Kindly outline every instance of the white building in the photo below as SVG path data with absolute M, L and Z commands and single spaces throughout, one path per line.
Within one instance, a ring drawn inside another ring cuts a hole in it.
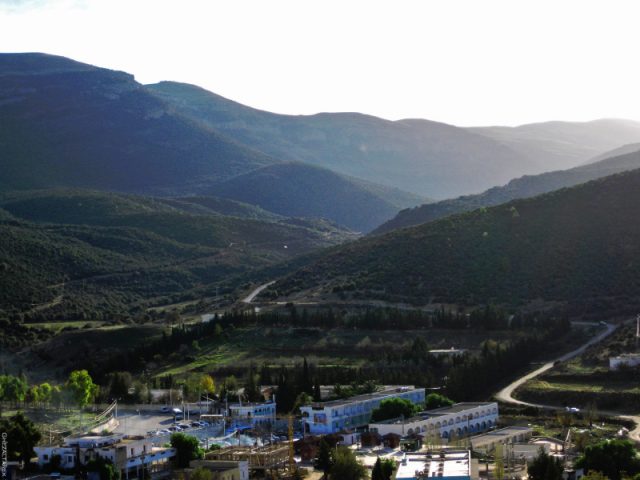
M 229 405 L 229 413 L 232 418 L 236 420 L 246 420 L 246 422 L 252 426 L 261 425 L 269 425 L 276 421 L 276 405 L 275 400 L 271 402 L 255 403 L 241 403 Z
M 412 386 L 393 387 L 386 387 L 382 390 L 374 393 L 355 396 L 347 399 L 313 403 L 300 408 L 305 426 L 306 431 L 313 434 L 329 434 L 365 426 L 369 423 L 372 411 L 378 407 L 383 400 L 394 398 L 403 398 L 419 405 L 425 403 L 425 388 L 416 389 Z
M 99 457 L 110 461 L 121 473 L 121 478 L 137 477 L 140 472 L 145 471 L 151 473 L 157 472 L 168 468 L 170 459 L 175 456 L 175 450 L 171 448 L 164 448 L 154 447 L 150 439 L 142 437 L 131 437 L 120 434 L 111 434 L 113 435 L 101 436 L 97 435 L 72 438 L 65 438 L 63 446 L 47 446 L 34 448 L 38 459 L 38 465 L 42 467 L 51 462 L 55 455 L 60 455 L 60 469 L 72 469 L 79 465 L 84 465 Z
M 479 403 L 463 402 L 450 406 L 422 412 L 414 417 L 407 419 L 395 419 L 369 424 L 369 430 L 376 432 L 383 436 L 390 433 L 402 436 L 417 434 L 447 440 L 453 437 L 462 437 L 488 430 L 495 427 L 499 414 L 497 402 L 485 402 Z
M 617 370 L 622 367 L 635 367 L 640 365 L 640 353 L 626 353 L 618 356 L 609 358 L 609 366 L 610 370 Z
M 414 480 L 430 478 L 436 478 L 439 480 L 470 480 L 472 477 L 472 464 L 470 451 L 462 449 L 446 449 L 441 451 L 436 451 L 425 453 L 416 453 L 406 454 L 399 463 L 396 475 L 396 480 Z

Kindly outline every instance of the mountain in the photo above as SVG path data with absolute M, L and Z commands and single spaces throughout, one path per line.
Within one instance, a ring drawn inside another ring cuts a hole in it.
M 522 172 L 526 173 L 536 173 L 545 171 L 571 168 L 582 164 L 588 160 L 623 145 L 640 141 L 640 123 L 622 119 L 601 119 L 587 122 L 565 122 L 555 121 L 522 125 L 517 127 L 477 127 L 467 129 L 472 132 L 487 136 L 527 156 L 538 168 L 538 172 Z
M 567 170 L 550 172 L 534 176 L 525 176 L 511 181 L 506 185 L 492 188 L 478 195 L 469 195 L 404 210 L 391 220 L 381 225 L 371 233 L 375 234 L 381 234 L 397 229 L 433 221 L 446 216 L 490 206 L 498 205 L 515 199 L 530 197 L 560 189 L 577 185 L 592 180 L 628 170 L 640 168 L 640 151 L 599 161 Z M 616 151 L 624 151 L 623 148 Z
M 272 165 L 235 177 L 217 185 L 213 191 L 215 195 L 234 199 L 246 203 L 258 205 L 271 212 L 290 217 L 310 217 L 330 219 L 353 230 L 367 232 L 394 216 L 400 209 L 402 204 L 419 202 L 419 197 L 396 192 L 390 188 L 368 185 L 364 182 L 339 175 L 327 169 L 293 162 Z M 397 205 L 391 201 L 403 202 Z
M 431 197 L 443 198 L 466 193 L 477 192 L 520 175 L 540 171 L 537 165 L 526 156 L 487 136 L 446 124 L 424 120 L 389 121 L 371 116 L 354 113 L 324 113 L 306 116 L 280 115 L 247 107 L 195 86 L 172 82 L 162 82 L 145 88 L 174 107 L 175 111 L 233 138 L 237 141 L 277 158 L 302 162 L 331 169 L 340 173 Z
M 38 54 L 1 54 L 0 59 L 0 117 L 4 120 L 0 135 L 0 191 L 72 187 L 160 195 L 208 195 L 218 183 L 278 162 L 275 158 L 246 146 L 200 121 L 178 113 L 162 99 L 137 83 L 131 75 L 95 67 L 60 57 Z M 345 194 L 361 198 L 365 189 L 367 197 L 351 212 L 348 203 L 334 207 L 347 212 L 341 217 L 326 216 L 332 222 L 361 217 L 364 211 L 378 211 L 371 221 L 346 223 L 348 227 L 369 230 L 404 208 L 425 202 L 425 198 L 387 187 L 371 185 L 360 180 L 327 174 L 320 175 L 323 181 L 335 180 Z M 311 205 L 304 189 L 289 189 L 285 202 L 310 207 L 299 212 L 328 212 L 332 206 Z M 280 176 L 288 176 L 289 182 L 296 183 L 303 166 L 295 167 L 277 167 Z M 323 183 L 327 195 L 321 200 L 331 203 L 334 189 L 330 183 Z
M 588 160 L 584 165 L 595 163 L 610 158 L 621 156 L 629 153 L 640 152 L 640 143 L 634 143 L 630 144 L 626 144 L 612 150 L 607 151 Z
M 634 170 L 528 199 L 518 200 L 499 206 L 448 217 L 434 222 L 391 232 L 385 235 L 369 237 L 313 255 L 307 265 L 279 280 L 264 295 L 284 301 L 310 300 L 321 302 L 344 298 L 362 302 L 376 300 L 413 303 L 422 305 L 437 302 L 475 305 L 491 302 L 517 305 L 536 300 L 574 304 L 596 308 L 637 305 L 640 298 L 640 223 L 636 221 L 640 212 L 640 170 Z
M 325 224 L 316 229 L 309 224 L 257 220 L 213 214 L 196 214 L 168 205 L 164 199 L 81 190 L 48 190 L 7 194 L 0 196 L 0 212 L 7 212 L 5 217 L 0 216 L 0 268 L 3 272 L 0 281 L 0 308 L 10 311 L 14 309 L 23 310 L 29 305 L 51 301 L 59 290 L 59 284 L 65 281 L 69 311 L 103 305 L 107 308 L 130 309 L 134 305 L 165 297 L 189 297 L 191 290 L 288 259 L 292 257 L 353 238 L 353 234 Z
M 2 123 L 0 134 L 0 190 L 30 189 L 58 187 L 79 187 L 131 192 L 149 192 L 179 194 L 194 193 L 213 183 L 276 162 L 273 158 L 242 145 L 175 112 L 156 96 L 152 95 L 128 74 L 95 67 L 61 57 L 34 53 L 30 54 L 0 54 L 0 116 Z

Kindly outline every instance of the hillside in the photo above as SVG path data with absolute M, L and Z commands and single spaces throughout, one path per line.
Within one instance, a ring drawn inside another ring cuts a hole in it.
M 280 115 L 250 108 L 195 86 L 170 81 L 146 86 L 147 90 L 173 105 L 176 111 L 228 135 L 238 141 L 277 158 L 303 162 L 331 169 L 340 173 L 431 197 L 443 198 L 466 193 L 477 192 L 525 173 L 540 172 L 539 167 L 526 156 L 488 137 L 446 124 L 424 120 L 404 120 L 395 122 L 356 113 L 324 113 L 307 116 Z
M 419 203 L 419 197 L 399 194 L 394 198 L 393 189 L 379 186 L 371 186 L 361 181 L 345 177 L 323 168 L 292 162 L 272 165 L 238 176 L 218 185 L 212 190 L 215 195 L 234 199 L 245 203 L 258 205 L 271 212 L 290 217 L 306 217 L 330 219 L 353 230 L 367 232 L 394 216 L 402 206 L 391 201 L 403 201 L 404 204 L 412 198 Z
M 630 144 L 627 144 L 609 151 L 605 152 L 590 159 L 583 164 L 589 164 L 596 163 L 602 160 L 606 159 L 621 156 L 629 153 L 640 152 L 640 143 L 634 143 Z
M 128 74 L 90 66 L 64 58 L 41 54 L 0 54 L 0 116 L 3 120 L 0 137 L 0 190 L 47 188 L 64 186 L 115 190 L 129 192 L 152 192 L 176 194 L 196 193 L 212 183 L 275 162 L 272 158 L 241 145 L 212 130 L 172 112 L 165 103 L 149 93 Z
M 592 180 L 625 171 L 640 168 L 640 152 L 635 152 L 599 161 L 567 170 L 550 172 L 534 176 L 525 176 L 511 181 L 506 185 L 492 188 L 478 195 L 465 196 L 404 210 L 391 220 L 378 227 L 373 233 L 380 234 L 393 230 L 436 220 L 450 215 L 505 203 L 514 199 L 530 197 L 549 192 L 562 188 L 574 186 Z
M 0 309 L 24 311 L 28 306 L 50 301 L 58 295 L 61 283 L 65 281 L 68 297 L 65 312 L 96 305 L 125 311 L 142 302 L 169 296 L 189 296 L 189 290 L 278 262 L 315 249 L 332 245 L 353 237 L 350 233 L 322 224 L 322 229 L 315 230 L 312 226 L 263 221 L 216 215 L 194 215 L 166 205 L 163 200 L 145 197 L 73 190 L 8 193 L 0 198 L 0 211 L 9 212 L 16 220 L 0 220 L 0 233 L 4 241 L 0 244 L 0 266 L 6 274 L 2 275 Z
M 500 142 L 525 155 L 537 164 L 540 168 L 539 172 L 551 170 L 567 169 L 581 164 L 623 145 L 640 141 L 640 123 L 628 120 L 618 119 L 600 119 L 595 121 L 583 122 L 570 122 L 554 121 L 522 125 L 517 127 L 475 127 L 468 130 L 488 137 Z
M 640 261 L 640 225 L 637 221 L 640 205 L 640 169 L 529 199 L 517 200 L 504 205 L 449 217 L 415 227 L 395 231 L 381 236 L 370 237 L 320 253 L 306 266 L 277 282 L 264 296 L 287 301 L 301 299 L 320 301 L 339 298 L 368 299 L 425 304 L 436 302 L 479 304 L 490 302 L 520 304 L 535 300 L 575 303 L 584 307 L 599 308 L 635 305 L 640 297 Z

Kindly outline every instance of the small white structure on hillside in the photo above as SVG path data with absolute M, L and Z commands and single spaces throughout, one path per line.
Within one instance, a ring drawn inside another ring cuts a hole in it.
M 635 367 L 640 365 L 640 353 L 626 353 L 618 356 L 609 358 L 609 366 L 610 370 L 618 370 L 625 367 Z

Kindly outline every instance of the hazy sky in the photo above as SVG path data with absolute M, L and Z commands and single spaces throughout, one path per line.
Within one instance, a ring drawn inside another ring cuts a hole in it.
M 315 113 L 321 111 L 359 111 L 392 119 L 419 117 L 461 125 L 516 124 L 553 119 L 584 120 L 605 117 L 640 118 L 640 37 L 638 1 L 540 0 L 527 1 L 509 0 L 374 1 L 180 0 L 0 0 L 0 50 L 5 52 L 38 51 L 62 55 L 96 65 L 132 72 L 140 82 L 149 83 L 167 79 L 194 83 L 229 98 L 259 108 L 282 113 Z

